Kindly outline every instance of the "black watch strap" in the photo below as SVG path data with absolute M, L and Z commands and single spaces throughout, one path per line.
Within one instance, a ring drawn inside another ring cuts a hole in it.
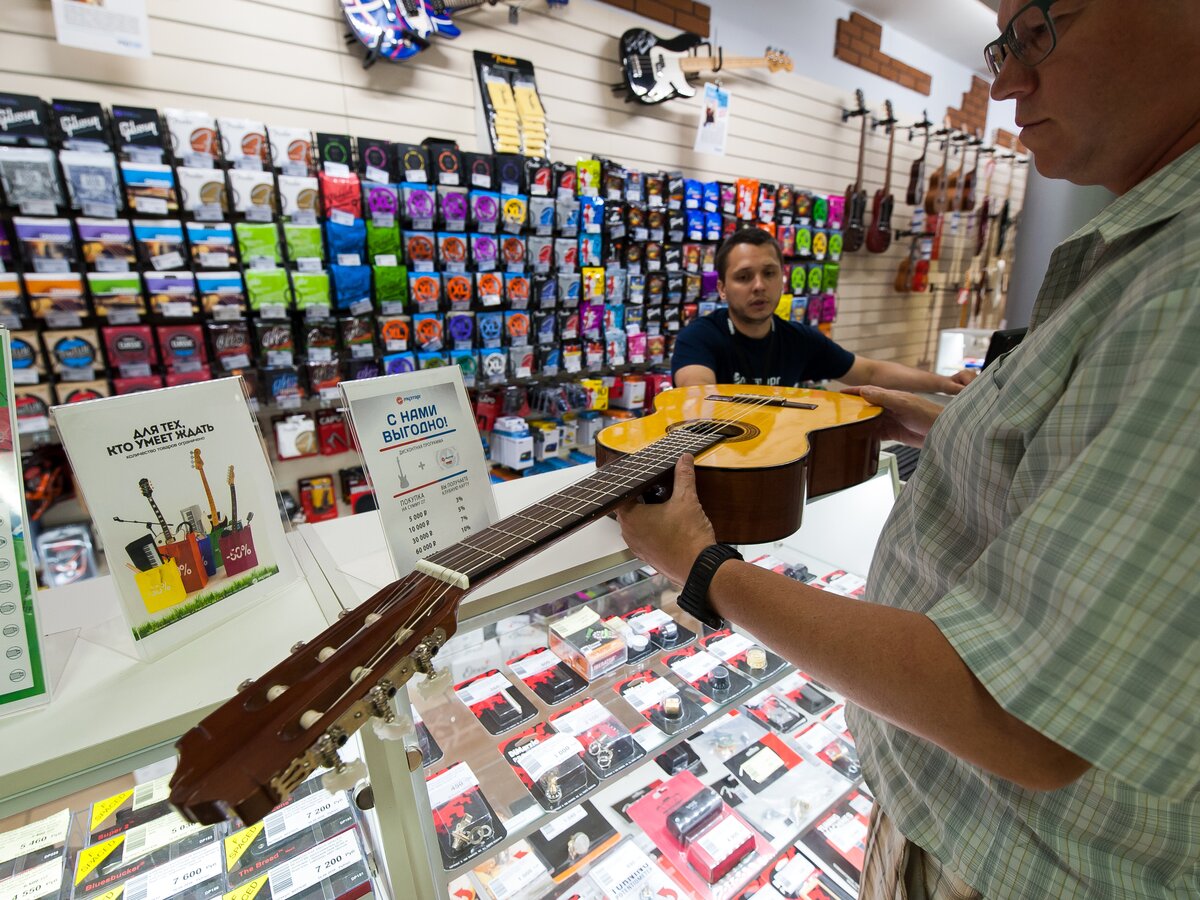
M 706 548 L 699 554 L 692 567 L 687 580 L 678 598 L 680 608 L 708 627 L 718 629 L 724 627 L 724 621 L 708 600 L 709 587 L 718 568 L 725 562 L 731 559 L 743 560 L 742 555 L 733 547 L 727 544 L 716 543 Z

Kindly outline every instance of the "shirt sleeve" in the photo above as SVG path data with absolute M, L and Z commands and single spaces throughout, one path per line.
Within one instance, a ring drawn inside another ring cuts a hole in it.
M 681 330 L 676 337 L 671 363 L 671 369 L 673 377 L 683 367 L 691 365 L 705 366 L 715 372 L 719 369 L 712 335 L 713 329 L 710 322 L 702 319 L 697 319 Z
M 803 381 L 820 381 L 840 378 L 848 372 L 855 360 L 855 355 L 835 342 L 818 329 L 806 324 L 800 324 L 805 345 L 804 359 L 806 360 Z
M 1200 786 L 1200 468 L 1200 371 L 1195 358 L 1200 338 L 1200 291 L 1194 288 L 1164 292 L 1129 315 L 1099 348 L 1099 375 L 1093 359 L 1076 360 L 1071 382 L 1090 377 L 1090 390 L 1107 389 L 1117 398 L 1106 421 L 1096 425 L 1092 439 L 1041 485 L 1022 485 L 1018 466 L 1012 495 L 1029 490 L 1037 495 L 998 536 L 953 589 L 927 612 L 993 697 L 1013 715 L 1098 768 L 1143 791 L 1160 796 L 1180 796 Z M 1055 412 L 1087 430 L 1096 404 L 1073 403 L 1070 384 Z M 1035 435 L 1026 453 L 1055 453 L 1054 444 Z M 1124 373 L 1106 382 L 1104 371 Z

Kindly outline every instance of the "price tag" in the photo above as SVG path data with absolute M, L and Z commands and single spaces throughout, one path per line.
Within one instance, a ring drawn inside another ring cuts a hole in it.
M 286 176 L 297 177 L 303 177 L 307 176 L 309 172 L 308 168 L 304 163 L 294 162 L 287 162 L 282 164 L 281 169 L 281 173 Z
M 311 210 L 299 210 L 291 214 L 291 222 L 294 224 L 312 226 L 317 224 L 317 216 L 315 212 Z
M 48 431 L 50 426 L 49 419 L 47 416 L 18 417 L 18 434 L 33 434 Z
M 141 893 L 137 890 L 136 877 L 125 884 L 125 891 L 130 894 L 143 897 L 147 900 L 164 900 L 186 892 L 188 888 L 222 876 L 221 843 L 213 843 L 153 869 L 146 873 Z
M 268 206 L 255 205 L 247 208 L 245 215 L 246 220 L 250 222 L 255 222 L 264 223 L 273 221 L 273 210 Z
M 173 370 L 179 373 L 188 373 L 201 371 L 204 365 L 198 360 L 182 360 L 174 363 Z
M 46 258 L 38 257 L 33 260 L 35 273 L 43 274 L 55 274 L 66 273 L 70 271 L 70 264 L 69 260 L 60 258 Z
M 289 804 L 265 817 L 263 823 L 267 844 L 271 846 L 334 815 L 348 810 L 349 806 L 346 791 L 332 793 L 325 791 L 320 791 Z
M 313 886 L 333 877 L 351 866 L 361 864 L 362 854 L 355 837 L 356 831 L 344 832 L 285 863 L 277 866 L 268 873 L 271 900 L 285 900 L 303 892 L 307 894 Z
M 533 781 L 537 782 L 548 772 L 557 768 L 570 759 L 578 757 L 580 750 L 579 742 L 566 733 L 558 733 L 537 744 L 521 756 L 518 762 Z
M 322 271 L 322 259 L 315 257 L 303 257 L 296 260 L 298 271 L 302 273 L 314 273 Z
M 158 255 L 151 258 L 151 263 L 154 269 L 159 271 L 179 268 L 183 268 L 184 262 L 182 256 L 178 251 L 170 251 L 170 252 Z
M 534 853 L 514 856 L 509 863 L 487 882 L 488 891 L 495 900 L 513 900 L 520 896 L 528 896 L 525 890 L 539 880 L 548 878 L 550 873 Z
M 322 304 L 311 304 L 304 307 L 305 318 L 310 321 L 329 317 L 330 313 L 330 306 Z
M 323 164 L 325 174 L 331 177 L 348 177 L 350 173 L 349 165 L 332 161 L 325 161 Z
M 117 213 L 117 208 L 114 203 L 110 203 L 93 201 L 85 201 L 82 205 L 82 213 L 86 217 L 112 219 L 116 217 Z
M 199 256 L 200 265 L 205 268 L 221 269 L 230 267 L 230 255 L 226 252 L 201 252 Z
M 119 367 L 122 377 L 128 378 L 143 377 L 148 377 L 151 373 L 151 368 L 149 364 L 145 363 L 138 363 L 136 364 L 126 364 Z
M 211 310 L 214 320 L 227 321 L 241 318 L 241 311 L 240 307 L 232 305 L 228 306 L 224 305 L 220 305 L 215 307 Z
M 574 735 L 585 732 L 610 719 L 610 715 L 605 707 L 601 703 L 589 699 L 580 707 L 555 719 L 552 723 L 555 730 Z
M 644 634 L 654 631 L 673 621 L 670 615 L 660 609 L 655 609 L 648 612 L 636 615 L 627 620 L 627 624 L 637 633 Z
M 287 310 L 286 306 L 278 304 L 266 304 L 261 307 L 259 311 L 262 318 L 267 319 L 283 319 L 287 317 Z
M 440 185 L 453 186 L 457 186 L 459 182 L 458 172 L 454 172 L 440 171 L 438 177 L 438 182 Z
M 277 266 L 274 259 L 270 257 L 260 256 L 253 256 L 249 262 L 249 267 L 256 270 L 273 269 Z
M 456 695 L 466 706 L 471 706 L 504 693 L 512 686 L 505 675 L 497 673 L 491 676 L 480 679 L 455 690 Z
M 235 168 L 240 170 L 257 171 L 263 171 L 263 165 L 261 159 L 257 157 L 243 156 L 235 159 L 234 164 Z
M 374 347 L 368 344 L 358 344 L 350 346 L 352 358 L 358 359 L 374 357 Z
M 270 350 L 266 352 L 267 365 L 270 367 L 287 367 L 293 365 L 294 357 L 292 351 L 274 350 Z
M 222 221 L 224 214 L 222 207 L 218 204 L 203 204 L 196 207 L 193 212 L 193 216 L 198 221 L 209 222 Z
M 743 635 L 735 633 L 727 637 L 709 643 L 706 648 L 709 652 L 723 660 L 728 661 L 756 645 Z
M 389 213 L 374 213 L 372 216 L 372 223 L 376 228 L 387 229 L 394 228 L 396 223 L 395 216 Z
M 51 216 L 55 215 L 57 211 L 57 207 L 54 201 L 50 200 L 29 200 L 20 204 L 20 210 L 23 215 L 42 215 Z
M 166 215 L 168 212 L 168 203 L 166 199 L 154 197 L 138 196 L 135 201 L 135 208 L 139 213 L 151 215 Z
M 183 155 L 183 163 L 184 167 L 193 168 L 201 168 L 210 169 L 214 168 L 215 160 L 211 155 L 193 152 L 188 152 Z
M 426 183 L 428 180 L 427 171 L 423 168 L 417 169 L 405 169 L 405 180 L 411 182 Z
M 381 311 L 384 315 L 400 315 L 404 313 L 404 303 L 396 301 L 387 301 L 382 304 Z
M 491 184 L 491 180 L 486 173 L 473 172 L 471 178 L 472 186 L 483 189 L 490 189 Z M 511 189 L 503 186 L 502 190 L 507 193 L 516 193 L 515 188 Z
M 343 210 L 335 209 L 330 212 L 329 217 L 334 224 L 345 226 L 350 226 L 354 224 L 354 217 L 352 213 Z
M 62 372 L 59 376 L 61 380 L 74 382 L 95 380 L 94 367 L 84 367 L 86 368 L 69 369 Z
M 325 402 L 339 402 L 341 398 L 340 389 L 336 386 L 331 387 L 324 387 L 320 389 L 320 399 Z
M 351 304 L 349 310 L 352 315 L 361 315 L 370 312 L 372 308 L 372 305 L 370 299 L 361 299 Z
M 525 680 L 535 677 L 559 664 L 559 658 L 552 650 L 546 649 L 539 653 L 527 658 L 515 660 L 509 664 L 509 667 L 518 678 Z
M 51 328 L 77 328 L 81 326 L 81 319 L 78 314 L 68 313 L 48 313 L 45 318 L 47 325 Z
M 125 273 L 130 271 L 129 261 L 125 258 L 113 258 L 99 257 L 94 262 L 95 268 L 98 273 Z
M 251 364 L 248 354 L 242 353 L 223 358 L 222 362 L 223 366 L 226 371 L 249 368 Z M 291 365 L 290 356 L 289 352 L 289 361 L 286 363 L 279 363 L 279 365 Z
M 187 317 L 194 315 L 194 308 L 191 301 L 181 300 L 183 301 L 169 301 L 160 305 L 160 310 L 165 317 L 170 317 L 174 318 Z
M 12 381 L 17 384 L 34 384 L 38 383 L 39 377 L 38 371 L 34 369 L 14 369 L 12 375 Z
M 671 669 L 684 680 L 690 683 L 698 681 L 723 662 L 715 656 L 705 651 L 698 651 L 697 653 L 674 660 L 670 665 Z
M 6 899 L 21 900 L 25 898 L 58 897 L 61 886 L 64 867 L 62 858 L 57 858 L 22 872 L 3 882 Z
M 279 398 L 278 403 L 279 408 L 284 410 L 299 409 L 301 406 L 301 398 L 293 395 L 288 395 Z
M 460 762 L 427 782 L 427 788 L 431 807 L 436 810 L 472 788 L 478 785 L 477 779 L 466 762 Z
M 433 218 L 413 218 L 412 223 L 412 230 L 421 231 L 428 231 L 433 229 Z
M 374 257 L 374 262 L 376 266 L 385 267 L 393 267 L 398 265 L 398 260 L 396 254 L 379 254 Z
M 344 266 L 357 266 L 361 265 L 361 258 L 359 254 L 355 253 L 340 253 L 337 258 L 338 260 L 338 264 Z
M 308 361 L 311 363 L 327 363 L 332 361 L 333 355 L 332 348 L 326 347 L 312 347 L 308 349 Z
M 367 166 L 365 176 L 367 180 L 378 183 L 388 183 L 389 179 L 387 171 L 374 166 Z
M 646 681 L 643 681 L 628 689 L 622 696 L 640 713 L 662 702 L 666 697 L 678 695 L 678 691 L 672 683 L 666 679 L 656 677 Z

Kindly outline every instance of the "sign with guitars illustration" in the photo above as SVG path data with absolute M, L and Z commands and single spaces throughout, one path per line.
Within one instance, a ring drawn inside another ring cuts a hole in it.
M 627 92 L 627 100 L 649 104 L 656 104 L 678 97 L 690 98 L 696 94 L 697 89 L 691 82 L 692 77 L 703 72 L 722 72 L 733 69 L 766 68 L 772 72 L 793 70 L 793 63 L 785 52 L 770 47 L 762 57 L 727 57 L 718 50 L 717 55 L 698 55 L 697 51 L 703 47 L 712 48 L 701 36 L 686 32 L 670 39 L 663 39 L 644 29 L 635 28 L 625 32 L 620 39 L 620 61 L 624 78 L 623 82 L 614 86 L 614 90 Z
M 161 656 L 265 597 L 287 588 L 297 574 L 278 513 L 272 475 L 240 379 L 230 378 L 55 407 L 53 416 L 78 484 L 109 557 L 110 569 L 136 650 L 144 659 Z M 228 472 L 229 502 L 210 485 L 206 465 Z M 242 497 L 233 495 L 234 469 L 243 480 Z

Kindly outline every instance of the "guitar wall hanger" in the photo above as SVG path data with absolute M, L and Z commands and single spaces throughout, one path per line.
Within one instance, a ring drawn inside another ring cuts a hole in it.
M 907 126 L 908 134 L 908 138 L 911 143 L 917 131 L 923 131 L 928 134 L 934 123 L 929 120 L 927 115 L 927 111 L 923 109 L 922 116 L 922 120 L 911 125 Z
M 881 126 L 886 128 L 886 133 L 891 133 L 898 120 L 892 115 L 882 119 L 871 118 L 871 128 L 873 130 Z
M 866 108 L 861 89 L 856 91 L 856 95 L 858 107 L 854 109 L 849 109 L 843 108 L 841 118 L 843 122 L 847 122 L 850 118 L 868 115 L 870 111 Z

